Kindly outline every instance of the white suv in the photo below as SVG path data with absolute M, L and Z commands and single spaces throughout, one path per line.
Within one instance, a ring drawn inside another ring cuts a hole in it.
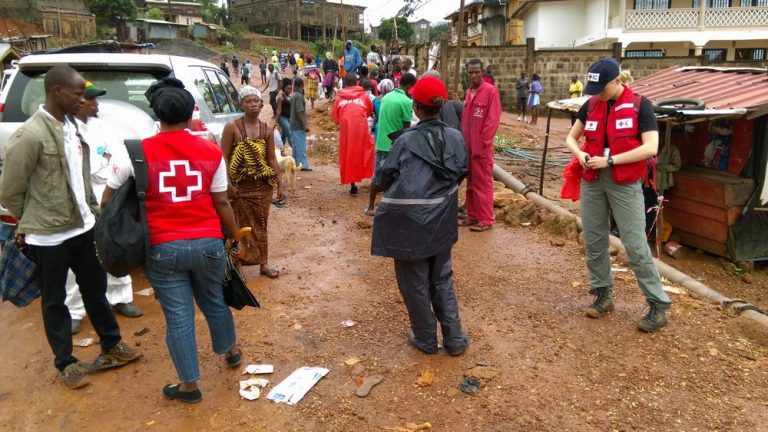
M 241 116 L 237 91 L 226 75 L 214 64 L 192 58 L 164 55 L 93 53 L 78 54 L 42 54 L 23 57 L 12 71 L 0 95 L 0 156 L 4 155 L 5 146 L 11 134 L 39 108 L 45 97 L 43 83 L 46 70 L 56 65 L 67 64 L 77 70 L 97 87 L 108 91 L 100 100 L 115 100 L 130 104 L 156 120 L 144 93 L 152 84 L 165 77 L 174 77 L 182 81 L 193 96 L 197 104 L 195 116 L 199 118 L 219 143 L 225 123 Z

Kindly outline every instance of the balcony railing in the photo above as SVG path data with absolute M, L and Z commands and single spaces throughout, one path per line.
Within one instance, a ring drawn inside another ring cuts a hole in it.
M 482 24 L 478 23 L 470 24 L 465 26 L 462 40 L 467 40 L 478 36 L 482 34 Z M 451 34 L 451 43 L 456 45 L 457 41 L 457 36 L 458 32 L 456 27 L 453 27 Z
M 694 28 L 698 27 L 700 10 L 696 9 L 661 9 L 659 10 L 637 10 L 628 12 L 626 16 L 625 29 L 630 30 L 671 29 Z
M 736 8 L 709 8 L 705 10 L 704 17 L 702 24 L 699 9 L 670 9 L 636 10 L 626 11 L 624 30 L 656 30 L 679 29 L 696 29 L 703 25 L 710 28 L 727 28 L 768 26 L 768 7 Z M 621 17 L 611 17 L 611 28 L 620 28 Z

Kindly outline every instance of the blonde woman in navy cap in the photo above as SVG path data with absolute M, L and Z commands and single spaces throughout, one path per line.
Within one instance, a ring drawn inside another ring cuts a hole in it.
M 645 236 L 645 210 L 642 190 L 643 180 L 647 173 L 646 160 L 656 154 L 658 149 L 658 128 L 651 103 L 645 98 L 636 94 L 622 83 L 619 64 L 615 59 L 608 57 L 596 61 L 590 68 L 584 93 L 592 96 L 581 108 L 565 144 L 579 161 L 581 169 L 581 213 L 584 229 L 585 251 L 590 281 L 590 293 L 596 296 L 593 304 L 586 309 L 586 316 L 599 318 L 613 311 L 611 265 L 609 251 L 609 211 L 614 216 L 631 266 L 650 307 L 649 313 L 638 322 L 639 329 L 648 332 L 655 332 L 667 323 L 670 300 L 661 287 L 660 277 L 652 259 L 651 252 Z M 587 141 L 580 147 L 579 140 L 583 135 Z

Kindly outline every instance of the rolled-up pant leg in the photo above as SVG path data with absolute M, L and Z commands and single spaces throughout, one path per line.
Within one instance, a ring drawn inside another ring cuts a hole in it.
M 430 287 L 431 283 L 430 276 L 430 259 L 425 259 L 414 261 L 399 260 L 395 259 L 394 263 L 396 279 L 410 319 L 411 327 L 416 339 L 416 344 L 423 350 L 427 352 L 437 351 L 436 324 L 436 319 L 431 307 L 432 296 Z
M 671 303 L 670 299 L 662 289 L 659 273 L 653 261 L 645 232 L 645 207 L 643 194 L 641 186 L 642 180 L 629 184 L 616 184 L 610 175 L 600 175 L 604 178 L 605 190 L 609 203 L 621 235 L 621 240 L 625 248 L 630 266 L 635 274 L 639 286 L 648 300 L 660 303 Z
M 430 289 L 431 301 L 434 312 L 440 324 L 443 337 L 443 345 L 450 352 L 456 351 L 467 346 L 468 342 L 461 326 L 457 301 L 452 282 L 452 272 L 451 249 L 446 250 L 428 259 L 430 268 Z

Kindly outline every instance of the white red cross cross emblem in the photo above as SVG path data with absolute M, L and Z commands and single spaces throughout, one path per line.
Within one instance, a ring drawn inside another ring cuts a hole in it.
M 159 178 L 159 193 L 170 193 L 172 202 L 182 202 L 191 200 L 193 192 L 202 190 L 202 176 L 200 171 L 194 171 L 190 169 L 189 161 L 170 161 L 169 171 L 161 172 Z M 178 170 L 179 167 L 183 167 L 183 172 Z
M 620 119 L 616 120 L 616 129 L 631 129 L 633 126 L 633 119 L 629 118 L 625 119 Z

